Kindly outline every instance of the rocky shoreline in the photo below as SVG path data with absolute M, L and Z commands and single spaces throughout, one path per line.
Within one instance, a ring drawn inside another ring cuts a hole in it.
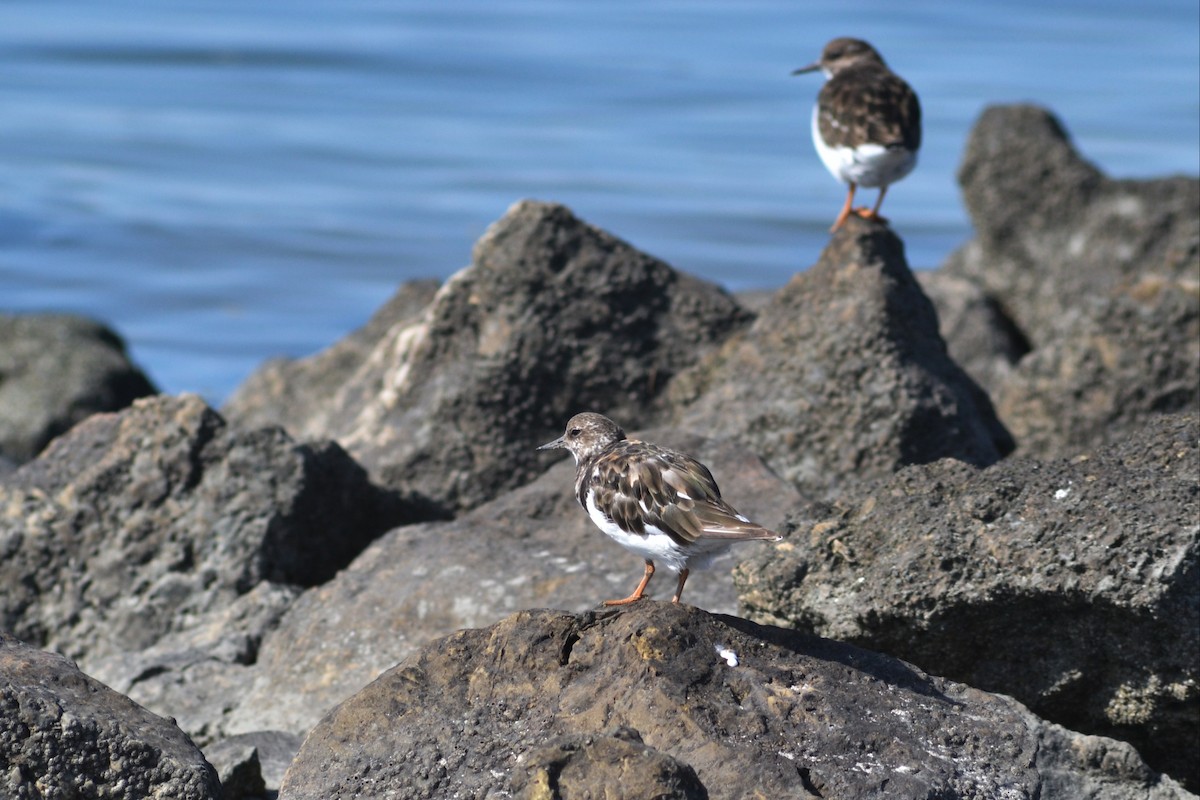
M 959 177 L 977 234 L 936 271 L 912 273 L 900 237 L 885 224 L 851 217 L 814 264 L 761 302 L 750 303 L 676 270 L 550 203 L 520 201 L 477 243 L 471 265 L 445 281 L 407 284 L 360 330 L 309 358 L 264 364 L 219 411 L 192 395 L 163 396 L 127 361 L 116 333 L 74 318 L 0 318 L 0 796 L 19 798 L 650 797 L 779 797 L 1184 798 L 1200 790 L 1200 225 L 1200 180 L 1110 180 L 1079 156 L 1054 116 L 1031 105 L 988 108 L 970 135 Z M 593 529 L 571 497 L 572 465 L 535 452 L 573 412 L 603 410 L 630 431 L 701 457 L 738 509 L 786 534 L 782 543 L 750 545 L 688 583 L 688 606 L 649 600 L 619 611 L 594 611 L 597 600 L 626 591 L 640 564 Z

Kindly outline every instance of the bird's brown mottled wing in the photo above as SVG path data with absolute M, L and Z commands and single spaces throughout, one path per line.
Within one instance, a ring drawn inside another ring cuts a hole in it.
M 778 539 L 778 534 L 740 518 L 737 512 L 725 503 L 709 470 L 702 464 L 686 455 L 637 441 L 624 441 L 594 461 L 589 472 L 597 476 L 591 487 L 596 493 L 596 505 L 606 509 L 615 523 L 625 532 L 643 534 L 647 524 L 664 531 L 680 544 L 692 543 L 700 539 Z M 580 504 L 585 503 L 587 488 L 579 486 Z
M 901 146 L 914 151 L 919 148 L 921 141 L 921 110 L 917 95 L 904 80 L 884 68 L 873 65 L 865 65 L 844 70 L 825 83 L 818 97 L 818 125 L 822 138 L 831 146 L 855 147 L 867 142 L 888 146 Z M 841 114 L 834 113 L 838 108 L 843 110 Z

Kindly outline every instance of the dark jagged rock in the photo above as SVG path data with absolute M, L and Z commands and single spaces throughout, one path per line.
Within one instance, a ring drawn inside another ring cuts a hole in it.
M 167 634 L 192 627 L 207 613 L 224 607 L 263 581 L 311 586 L 330 577 L 381 532 L 405 519 L 409 509 L 394 495 L 370 484 L 364 471 L 333 443 L 298 445 L 279 429 L 233 430 L 196 396 L 141 399 L 123 413 L 95 415 L 55 441 L 40 457 L 0 482 L 0 586 L 0 626 L 31 642 L 84 659 L 148 647 Z
M 373 314 L 367 324 L 323 351 L 303 359 L 273 359 L 254 371 L 222 407 L 221 412 L 232 423 L 246 427 L 279 425 L 298 438 L 325 438 L 321 432 L 331 428 L 329 400 L 361 369 L 377 344 L 392 329 L 413 324 L 434 296 L 439 284 L 434 279 L 404 283 L 389 300 Z
M 627 596 L 642 574 L 642 563 L 594 527 L 573 496 L 574 467 L 569 457 L 538 479 L 450 522 L 405 526 L 382 536 L 330 582 L 305 594 L 287 613 L 277 629 L 263 644 L 254 688 L 231 714 L 225 728 L 232 733 L 274 727 L 302 734 L 313 726 L 325 712 L 428 641 L 460 628 L 485 626 L 524 607 L 549 605 L 584 611 L 605 599 Z M 650 430 L 645 437 L 693 453 L 711 466 L 725 496 L 745 513 L 766 525 L 776 525 L 800 499 L 793 489 L 767 469 L 759 459 L 730 442 L 711 442 Z M 736 603 L 729 573 L 734 561 L 767 544 L 746 543 L 688 581 L 685 601 L 714 610 L 735 611 Z M 650 595 L 669 597 L 675 582 L 663 573 L 650 584 Z
M 517 789 L 528 797 L 607 796 L 613 775 L 632 759 L 645 759 L 648 769 L 638 779 L 663 776 L 655 785 L 677 797 L 899 797 L 1110 798 L 1184 798 L 1177 784 L 1150 771 L 1127 744 L 1079 735 L 1039 720 L 1012 698 L 989 694 L 927 674 L 893 658 L 813 636 L 708 614 L 691 606 L 645 601 L 621 611 L 577 615 L 553 611 L 522 611 L 487 629 L 461 631 L 426 647 L 338 706 L 310 733 L 284 778 L 280 800 L 386 795 L 398 799 L 502 796 Z M 543 792 L 559 764 L 574 794 Z
M 416 320 L 405 319 L 386 330 L 359 366 L 303 431 L 336 439 L 387 485 L 410 488 L 449 510 L 473 507 L 536 476 L 541 466 L 533 447 L 555 435 L 568 417 L 585 408 L 609 413 L 631 427 L 648 423 L 660 392 L 672 376 L 751 317 L 720 288 L 683 274 L 576 218 L 563 206 L 525 201 L 516 205 L 476 243 L 473 264 L 449 279 Z
M 70 315 L 0 315 L 0 461 L 6 458 L 18 463 L 32 459 L 52 439 L 94 413 L 120 410 L 140 397 L 156 393 L 154 385 L 129 361 L 124 344 L 116 333 L 100 323 Z
M 1200 419 L 1195 414 L 1158 417 L 1136 437 L 1073 461 L 1010 460 L 982 471 L 953 461 L 909 468 L 878 486 L 800 515 L 797 531 L 769 557 L 751 555 L 736 571 L 741 599 L 752 619 L 788 625 L 886 652 L 968 685 L 1012 695 L 1043 717 L 1073 729 L 1131 741 L 1153 767 L 1200 788 L 1200 654 Z
M 988 107 L 972 129 L 958 178 L 977 237 L 950 258 L 942 269 L 979 281 L 1023 331 L 1035 348 L 1052 339 L 1058 318 L 1074 310 L 1082 297 L 1099 296 L 1152 275 L 1167 280 L 1196 280 L 1200 266 L 1200 179 L 1181 177 L 1147 180 L 1112 180 L 1082 158 L 1074 148 L 1060 121 L 1045 109 L 1027 105 Z
M 684 407 L 678 416 L 681 426 L 734 436 L 764 458 L 771 467 L 813 495 L 829 495 L 854 482 L 884 476 L 907 464 L 952 457 L 980 465 L 993 463 L 1014 446 L 983 392 L 947 355 L 934 310 L 906 265 L 901 241 L 884 225 L 852 217 L 835 236 L 813 269 L 795 276 L 762 310 L 754 324 L 675 382 L 671 394 Z
M 178 800 L 221 800 L 218 778 L 197 747 L 174 723 L 153 714 L 86 675 L 65 658 L 30 647 L 0 631 L 0 796 L 14 800 L 40 800 L 44 798 L 103 798 L 107 800 L 140 800 L 151 797 Z

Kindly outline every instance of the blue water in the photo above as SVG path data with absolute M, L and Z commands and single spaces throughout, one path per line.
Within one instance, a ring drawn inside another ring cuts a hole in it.
M 218 404 L 267 356 L 311 354 L 358 326 L 407 278 L 447 275 L 469 262 L 472 243 L 513 202 L 526 196 L 566 203 L 578 214 L 677 266 L 737 290 L 780 285 L 817 259 L 844 191 L 823 169 L 808 140 L 809 115 L 821 78 L 789 76 L 835 34 L 865 37 L 920 91 L 925 113 L 925 142 L 918 170 L 891 191 L 884 211 L 905 240 L 913 266 L 933 267 L 971 234 L 953 176 L 971 124 L 988 103 L 1034 101 L 1056 110 L 1087 157 L 1117 177 L 1200 172 L 1200 6 L 1195 0 L 965 3 L 937 2 L 616 2 L 287 0 L 180 2 L 4 0 L 0 10 L 0 311 L 67 310 L 103 319 L 125 336 L 137 361 L 166 392 L 197 391 Z

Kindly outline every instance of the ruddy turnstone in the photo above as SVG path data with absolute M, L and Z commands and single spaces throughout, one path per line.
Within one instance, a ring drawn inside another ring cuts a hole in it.
M 921 139 L 921 111 L 918 97 L 909 84 L 889 69 L 877 51 L 867 42 L 852 38 L 836 38 L 827 43 L 816 62 L 793 71 L 793 75 L 821 70 L 828 78 L 821 90 L 812 116 L 812 135 L 817 152 L 828 170 L 839 180 L 849 185 L 846 201 L 831 230 L 836 231 L 850 215 L 856 187 L 878 187 L 880 191 L 874 207 L 854 209 L 854 213 L 868 219 L 882 219 L 878 213 L 889 185 L 905 177 L 915 166 Z
M 641 556 L 645 562 L 644 576 L 632 594 L 624 599 L 604 601 L 605 606 L 624 605 L 641 600 L 658 562 L 679 575 L 672 602 L 678 602 L 691 569 L 702 569 L 737 540 L 780 540 L 780 535 L 750 521 L 722 500 L 718 487 L 708 468 L 690 456 L 646 442 L 628 439 L 618 424 L 601 414 L 586 412 L 571 417 L 562 436 L 536 449 L 567 449 L 577 462 L 575 489 L 577 499 L 597 527 L 627 549 Z

